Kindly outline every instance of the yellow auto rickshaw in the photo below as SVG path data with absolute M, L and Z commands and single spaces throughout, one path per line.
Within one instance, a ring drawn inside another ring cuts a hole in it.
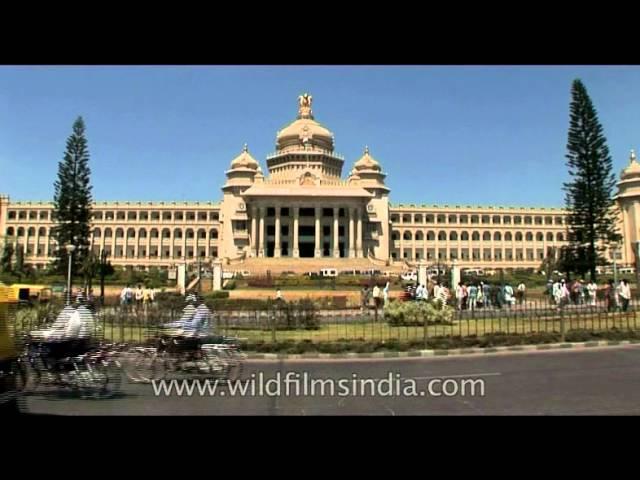
M 0 282 L 0 417 L 2 413 L 16 413 L 20 411 L 18 403 L 19 392 L 18 383 L 18 353 L 15 342 L 15 338 L 11 327 L 11 323 L 15 314 L 15 307 L 17 303 L 14 299 L 12 288 L 6 286 Z

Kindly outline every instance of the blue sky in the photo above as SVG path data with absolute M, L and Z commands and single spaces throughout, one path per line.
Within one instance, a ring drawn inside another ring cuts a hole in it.
M 74 119 L 81 114 L 85 119 L 91 157 L 93 191 L 95 200 L 180 200 L 219 201 L 226 168 L 246 143 L 265 169 L 265 156 L 274 151 L 276 132 L 296 117 L 298 94 L 306 92 L 313 94 L 315 118 L 335 133 L 336 151 L 345 156 L 345 176 L 367 145 L 385 169 L 393 203 L 549 206 L 563 206 L 562 184 L 567 178 L 565 159 L 571 82 L 575 77 L 583 79 L 598 111 L 618 173 L 628 162 L 630 148 L 640 148 L 640 67 L 630 66 L 440 66 L 287 66 L 158 66 L 18 67 L 0 66 L 0 193 L 8 193 L 13 200 L 51 200 L 53 184 Z

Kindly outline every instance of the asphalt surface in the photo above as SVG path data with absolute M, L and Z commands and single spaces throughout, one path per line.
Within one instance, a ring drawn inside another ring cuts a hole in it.
M 98 400 L 76 398 L 66 392 L 48 391 L 27 395 L 23 406 L 28 413 L 69 415 L 568 415 L 615 415 L 640 414 L 640 346 L 627 346 L 548 352 L 489 354 L 455 357 L 365 360 L 325 360 L 255 361 L 247 362 L 243 376 L 258 394 L 260 373 L 265 380 L 272 380 L 269 387 L 263 383 L 263 388 L 273 392 L 279 387 L 280 395 L 232 396 L 228 386 L 217 385 L 215 395 L 198 396 L 197 391 L 191 396 L 174 394 L 156 396 L 151 385 L 123 383 L 123 393 L 115 398 Z M 303 394 L 305 371 L 309 379 L 343 379 L 342 388 L 337 384 L 333 395 L 320 395 L 320 387 L 316 385 L 316 395 L 294 396 L 296 385 Z M 387 379 L 371 397 L 371 383 L 362 390 L 354 382 L 354 374 L 360 379 Z M 299 383 L 290 383 L 290 396 L 285 395 L 286 382 L 275 383 L 279 371 L 282 380 L 289 371 L 290 380 L 300 373 Z M 450 397 L 442 394 L 444 380 L 448 381 L 445 390 L 451 394 L 457 389 L 459 394 Z M 469 384 L 462 386 L 462 380 L 476 381 L 474 395 Z M 435 379 L 439 382 L 427 389 L 427 384 Z M 480 395 L 482 387 L 477 380 L 484 382 L 484 396 Z M 401 389 L 413 396 L 400 396 Z

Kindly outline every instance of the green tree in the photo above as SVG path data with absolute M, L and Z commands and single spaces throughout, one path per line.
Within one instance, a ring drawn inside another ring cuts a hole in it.
M 5 273 L 12 273 L 12 260 L 14 253 L 14 248 L 12 243 L 6 242 L 0 257 L 0 272 Z
M 67 140 L 66 149 L 63 160 L 59 163 L 57 179 L 55 185 L 53 220 L 58 224 L 52 230 L 52 234 L 56 240 L 58 247 L 54 253 L 55 258 L 53 268 L 56 272 L 64 274 L 68 265 L 68 255 L 64 246 L 71 244 L 75 245 L 76 249 L 73 254 L 72 274 L 79 271 L 86 257 L 89 253 L 90 220 L 92 203 L 92 187 L 90 183 L 89 152 L 85 135 L 85 126 L 81 116 L 74 122 L 72 133 Z
M 577 79 L 572 84 L 570 111 L 570 123 L 566 158 L 571 180 L 564 184 L 566 207 L 568 211 L 569 246 L 564 257 L 565 268 L 580 274 L 589 271 L 592 279 L 596 280 L 596 265 L 605 261 L 602 255 L 608 241 L 618 241 L 620 237 L 616 230 L 616 218 L 614 199 L 615 178 L 612 161 L 602 127 L 598 119 L 597 113 L 583 83 Z
M 15 259 L 14 272 L 18 274 L 21 274 L 24 270 L 24 249 L 22 245 L 18 244 L 17 248 L 15 252 Z

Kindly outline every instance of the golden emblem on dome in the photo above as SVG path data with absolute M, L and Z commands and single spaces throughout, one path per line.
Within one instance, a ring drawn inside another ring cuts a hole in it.
M 311 109 L 313 97 L 306 92 L 298 97 L 299 107 L 299 118 L 313 118 Z

